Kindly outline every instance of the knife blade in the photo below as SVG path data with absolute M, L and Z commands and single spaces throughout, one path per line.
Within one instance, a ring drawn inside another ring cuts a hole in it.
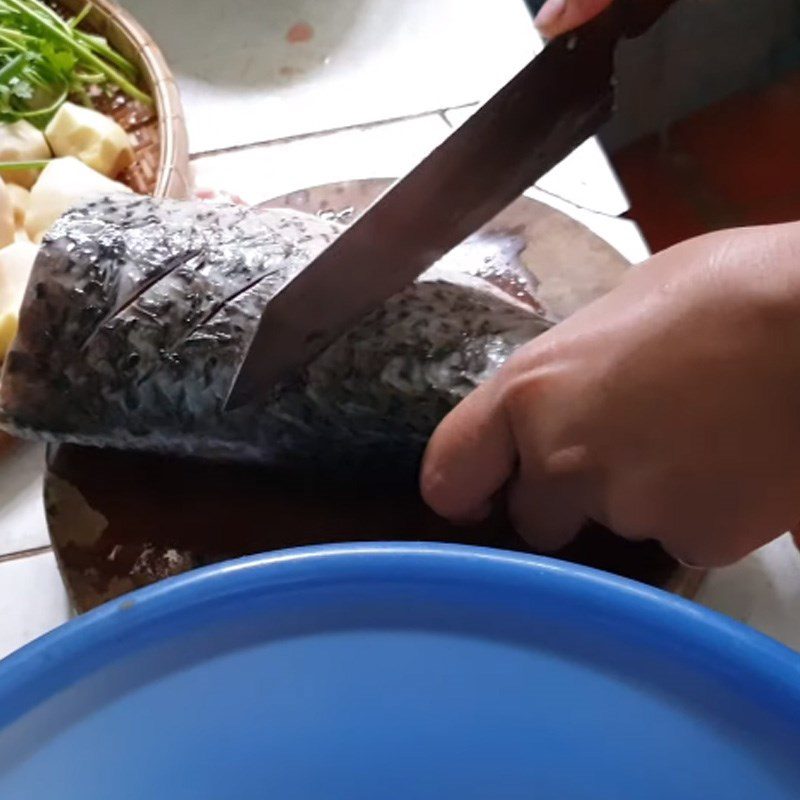
M 605 12 L 580 28 L 553 40 L 523 69 L 405 177 L 396 183 L 268 302 L 227 399 L 226 410 L 241 406 L 308 362 L 373 309 L 410 283 L 451 249 L 479 229 L 600 128 L 611 117 L 614 101 L 614 56 L 618 42 L 643 33 L 678 0 L 616 0 Z

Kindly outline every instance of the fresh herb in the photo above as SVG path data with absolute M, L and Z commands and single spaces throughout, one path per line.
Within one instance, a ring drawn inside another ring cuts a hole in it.
M 92 105 L 88 89 L 93 86 L 116 87 L 135 99 L 148 104 L 152 103 L 151 98 L 135 85 L 137 71 L 135 66 L 112 48 L 103 37 L 80 30 L 79 25 L 92 8 L 88 3 L 74 19 L 64 19 L 40 0 L 0 0 L 0 121 L 11 122 L 25 118 L 41 128 L 68 97 L 85 105 Z
M 42 160 L 20 161 L 0 161 L 0 172 L 12 170 L 42 169 L 50 163 L 51 159 L 40 159 Z

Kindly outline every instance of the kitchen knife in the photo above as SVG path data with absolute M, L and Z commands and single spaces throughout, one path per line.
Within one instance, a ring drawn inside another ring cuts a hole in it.
M 268 302 L 228 398 L 226 408 L 234 408 L 254 399 L 310 360 L 372 310 L 412 281 L 451 249 L 479 229 L 600 128 L 611 116 L 614 103 L 614 54 L 619 41 L 643 34 L 677 0 L 617 0 L 599 16 L 581 27 L 550 42 L 543 51 L 403 179 L 396 183 Z

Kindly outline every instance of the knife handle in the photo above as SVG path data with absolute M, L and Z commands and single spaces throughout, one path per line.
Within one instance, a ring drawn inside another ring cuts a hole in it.
M 627 38 L 635 38 L 649 30 L 678 0 L 616 0 L 610 10 L 619 16 L 620 26 Z

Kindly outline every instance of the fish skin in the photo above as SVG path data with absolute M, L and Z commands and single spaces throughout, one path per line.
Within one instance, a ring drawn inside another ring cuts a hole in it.
M 78 206 L 58 220 L 43 240 L 22 305 L 18 335 L 6 360 L 0 387 L 1 425 L 16 434 L 49 441 L 266 463 L 332 463 L 339 469 L 376 460 L 418 461 L 426 441 L 442 417 L 524 343 L 550 327 L 550 322 L 480 278 L 437 266 L 376 310 L 299 373 L 241 409 L 223 411 L 228 391 L 268 299 L 343 230 L 338 223 L 289 209 L 254 211 L 238 206 L 113 194 Z

